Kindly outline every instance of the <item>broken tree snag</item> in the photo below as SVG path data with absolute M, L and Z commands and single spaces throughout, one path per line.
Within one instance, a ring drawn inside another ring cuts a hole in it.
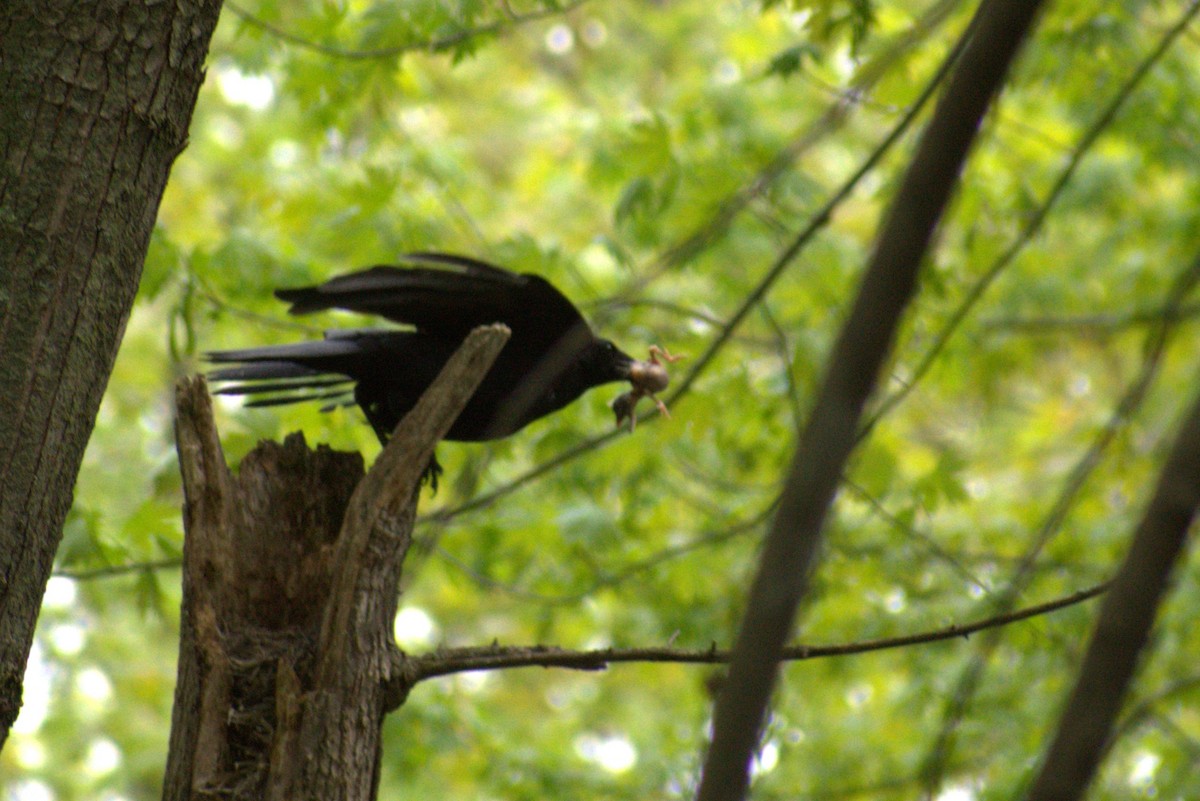
M 311 670 L 313 645 L 330 584 L 333 548 L 346 505 L 363 474 L 362 456 L 320 448 L 311 452 L 300 434 L 290 436 L 283 444 L 264 442 L 244 459 L 235 478 L 227 468 L 212 419 L 211 403 L 203 378 L 184 379 L 178 384 L 176 433 L 185 497 L 184 515 L 185 533 L 180 655 L 164 799 L 261 797 L 274 714 L 274 674 L 277 664 L 292 664 L 294 671 Z
M 433 450 L 482 380 L 509 335 L 502 325 L 474 330 L 397 430 L 366 476 L 360 455 L 308 448 L 301 434 L 290 435 L 282 445 L 264 441 L 242 461 L 236 477 L 227 469 L 212 418 L 211 402 L 203 378 L 184 379 L 177 384 L 177 441 L 185 498 L 184 586 L 179 667 L 164 799 L 319 799 L 323 801 L 373 799 L 378 783 L 381 726 L 384 714 L 403 700 L 405 661 L 391 639 L 401 565 L 410 542 L 420 478 Z

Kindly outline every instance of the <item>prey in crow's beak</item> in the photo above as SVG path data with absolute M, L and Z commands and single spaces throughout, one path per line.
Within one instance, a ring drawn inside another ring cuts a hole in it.
M 634 360 L 628 369 L 628 379 L 632 386 L 631 390 L 617 397 L 611 404 L 618 427 L 628 418 L 630 432 L 634 430 L 636 419 L 635 408 L 641 398 L 648 397 L 654 401 L 659 412 L 666 417 L 671 417 L 664 402 L 656 397 L 656 393 L 664 391 L 669 384 L 669 377 L 664 363 L 673 363 L 683 357 L 670 354 L 666 349 L 653 345 L 649 349 L 649 359 L 645 361 Z

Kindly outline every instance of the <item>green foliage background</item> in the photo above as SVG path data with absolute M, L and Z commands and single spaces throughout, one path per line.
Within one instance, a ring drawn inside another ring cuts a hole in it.
M 0 760 L 0 789 L 6 799 L 157 799 L 174 682 L 181 528 L 171 425 L 173 379 L 203 369 L 202 351 L 315 336 L 322 326 L 367 324 L 346 318 L 288 319 L 270 292 L 429 248 L 469 253 L 549 277 L 583 307 L 597 328 L 637 355 L 653 342 L 689 356 L 673 373 L 692 370 L 781 252 L 899 123 L 965 26 L 975 5 L 954 0 L 501 3 L 478 0 L 227 1 L 187 149 L 175 165 L 127 334 L 87 456 L 40 630 L 21 722 Z M 982 134 L 888 373 L 886 393 L 907 392 L 878 418 L 848 472 L 798 636 L 805 643 L 839 643 L 918 632 L 989 616 L 1014 585 L 1019 606 L 1052 599 L 1102 582 L 1122 555 L 1182 406 L 1197 388 L 1196 302 L 1185 298 L 1160 359 L 1153 358 L 1167 296 L 1200 250 L 1200 38 L 1186 32 L 1151 70 L 1087 151 L 1035 235 L 1025 238 L 1087 131 L 1185 10 L 1181 3 L 1053 2 Z M 527 471 L 612 426 L 609 386 L 498 445 L 442 445 L 448 480 L 423 511 L 449 514 L 425 525 L 407 569 L 400 640 L 412 650 L 483 643 L 703 647 L 731 642 L 764 529 L 813 390 L 923 116 L 853 191 L 673 405 L 671 419 L 656 419 L 531 481 Z M 1078 665 L 1094 605 L 1086 604 L 970 639 L 788 666 L 754 785 L 755 798 L 1012 799 L 1028 779 Z M 525 670 L 427 682 L 387 724 L 383 799 L 682 798 L 694 789 L 716 670 L 652 663 L 584 674 Z M 1093 798 L 1200 797 L 1200 672 L 1193 618 L 1200 576 L 1191 562 L 1180 574 Z M 220 407 L 229 459 L 289 431 L 373 456 L 379 448 L 355 411 Z M 1126 414 L 1113 415 L 1143 372 L 1150 383 Z M 495 489 L 512 490 L 469 512 L 454 509 Z M 1069 482 L 1089 452 L 1095 456 L 1076 495 Z M 926 358 L 961 312 L 966 316 L 928 363 Z

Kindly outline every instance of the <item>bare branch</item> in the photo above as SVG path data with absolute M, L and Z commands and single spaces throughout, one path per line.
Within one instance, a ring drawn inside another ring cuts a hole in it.
M 967 32 L 961 58 L 894 200 L 863 279 L 859 294 L 834 348 L 820 394 L 796 452 L 779 511 L 767 539 L 734 650 L 729 677 L 718 696 L 714 712 L 713 740 L 706 759 L 697 798 L 701 801 L 743 798 L 748 787 L 750 764 L 777 674 L 784 641 L 790 632 L 821 537 L 825 517 L 857 435 L 862 409 L 873 389 L 903 312 L 915 292 L 918 268 L 955 185 L 982 118 L 1004 79 L 1041 3 L 984 2 Z
M 956 61 L 968 35 L 964 35 L 942 62 L 935 74 L 904 116 L 853 174 L 809 220 L 784 251 L 777 256 L 773 264 L 742 302 L 667 399 L 666 403 L 670 405 L 683 396 L 720 351 L 749 313 L 759 304 L 786 269 L 832 217 L 833 213 L 850 195 L 865 176 L 869 174 L 910 127 Z
M 589 671 L 602 670 L 613 664 L 645 663 L 726 664 L 730 659 L 730 651 L 714 647 L 702 650 L 667 648 L 613 648 L 579 651 L 546 646 L 493 646 L 478 648 L 442 649 L 430 654 L 409 658 L 413 682 L 470 671 L 531 667 L 553 667 Z M 1106 582 L 1079 592 L 1045 603 L 974 622 L 903 636 L 825 646 L 789 646 L 782 651 L 784 661 L 797 661 L 859 654 L 969 637 L 974 633 L 1045 615 L 1090 600 L 1105 592 L 1110 584 Z
M 254 15 L 232 0 L 225 0 L 225 7 L 245 22 L 264 31 L 280 40 L 296 46 L 332 57 L 350 60 L 371 60 L 395 58 L 406 53 L 419 51 L 436 52 L 445 51 L 477 37 L 497 33 L 509 28 L 558 15 L 563 15 L 585 4 L 589 0 L 575 0 L 563 6 L 550 6 L 538 11 L 521 14 L 507 13 L 505 19 L 466 29 L 443 37 L 391 47 L 360 50 L 321 44 L 289 32 Z
M 1200 506 L 1200 395 L 1196 396 L 1159 477 L 1155 493 L 1135 533 L 1131 546 L 1103 604 L 1077 682 L 1041 769 L 1028 796 L 1029 801 L 1067 801 L 1082 797 L 1096 770 L 1140 656 L 1147 643 L 1159 607 L 1167 591 L 1170 576 L 1183 551 L 1190 528 Z
M 413 408 L 400 422 L 384 449 L 351 495 L 334 548 L 329 598 L 323 609 L 312 688 L 305 688 L 294 734 L 295 743 L 320 743 L 327 758 L 316 764 L 301 747 L 292 750 L 279 763 L 279 780 L 273 784 L 288 792 L 303 786 L 311 797 L 360 797 L 366 786 L 343 796 L 347 783 L 340 770 L 329 771 L 331 765 L 350 767 L 352 773 L 371 777 L 371 761 L 378 759 L 376 748 L 363 747 L 364 731 L 378 737 L 377 724 L 382 713 L 402 703 L 406 668 L 392 641 L 392 624 L 396 611 L 400 566 L 410 543 L 420 479 L 436 446 L 467 403 L 510 336 L 507 326 L 493 325 L 474 329 Z
M 1054 334 L 1065 331 L 1082 333 L 1092 336 L 1108 336 L 1130 329 L 1159 323 L 1168 315 L 1173 315 L 1172 319 L 1183 321 L 1200 317 L 1200 303 L 1193 302 L 1174 308 L 1162 306 L 1150 308 L 1137 308 L 1123 312 L 1101 313 L 1058 316 L 1050 315 L 1026 317 L 999 317 L 982 321 L 982 327 L 991 332 L 1009 334 L 1034 335 Z

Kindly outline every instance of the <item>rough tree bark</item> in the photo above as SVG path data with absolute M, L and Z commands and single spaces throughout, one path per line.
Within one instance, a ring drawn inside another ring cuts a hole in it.
M 211 403 L 202 379 L 184 380 L 178 388 L 177 440 L 185 495 L 184 595 L 179 666 L 164 798 L 173 801 L 202 798 L 343 801 L 373 799 L 378 789 L 382 716 L 401 704 L 416 676 L 391 639 L 401 565 L 411 539 L 420 476 L 438 441 L 453 422 L 507 340 L 507 328 L 491 326 L 474 331 L 395 433 L 365 478 L 360 455 L 308 449 L 299 434 L 282 444 L 264 443 L 244 459 L 235 478 L 226 467 L 211 416 Z
M 22 678 L 43 593 L 83 455 L 137 287 L 157 209 L 171 165 L 184 147 L 220 0 L 6 0 L 0 4 L 0 260 L 0 748 L 20 708 Z

